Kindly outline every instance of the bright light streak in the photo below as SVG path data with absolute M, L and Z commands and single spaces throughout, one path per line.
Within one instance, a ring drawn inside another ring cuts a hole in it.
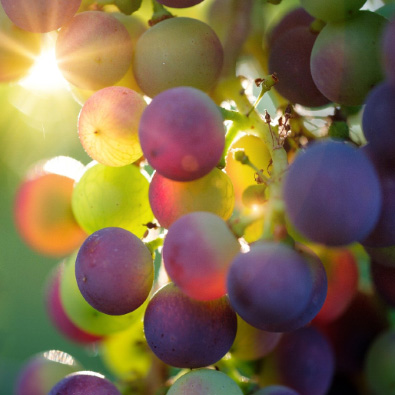
M 47 92 L 59 90 L 68 89 L 68 84 L 62 75 L 57 65 L 55 53 L 55 41 L 52 36 L 47 36 L 43 38 L 45 39 L 42 52 L 36 57 L 35 62 L 31 68 L 27 76 L 18 83 L 25 89 L 35 91 L 47 91 Z

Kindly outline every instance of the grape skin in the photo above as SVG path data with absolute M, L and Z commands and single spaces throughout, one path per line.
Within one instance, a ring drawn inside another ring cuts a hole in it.
M 157 291 L 148 304 L 144 319 L 144 332 L 149 346 L 159 359 L 171 366 L 185 368 L 196 368 L 203 367 L 213 364 L 222 358 L 229 350 L 236 336 L 237 324 L 236 315 L 230 306 L 228 299 L 224 297 L 211 301 L 198 301 L 190 298 L 182 293 L 173 283 L 169 283 Z
M 290 167 L 284 181 L 283 192 L 287 214 L 295 228 L 312 241 L 330 246 L 340 246 L 363 240 L 373 229 L 379 217 L 381 206 L 381 190 L 378 178 L 373 166 L 363 153 L 352 146 L 344 143 L 329 140 L 314 143 L 307 147 L 305 152 L 298 155 Z
M 179 86 L 190 86 L 205 91 L 212 89 L 217 81 L 222 68 L 223 60 L 223 48 L 218 38 L 212 29 L 205 23 L 195 19 L 182 17 L 177 17 L 161 21 L 146 31 L 139 39 L 135 48 L 133 59 L 133 69 L 137 83 L 146 95 L 153 97 L 165 90 Z
M 183 215 L 196 211 L 206 211 L 216 214 L 225 220 L 229 219 L 232 213 L 235 200 L 233 186 L 231 180 L 225 173 L 215 167 L 210 173 L 196 180 L 188 182 L 181 182 L 168 179 L 155 172 L 149 186 L 149 199 L 152 210 L 156 218 L 162 227 L 167 228 L 175 221 Z
M 166 6 L 174 8 L 185 8 L 193 6 L 202 2 L 204 0 L 156 0 L 160 3 Z
M 129 313 L 137 309 L 147 298 L 152 287 L 154 274 L 153 261 L 149 250 L 139 238 L 125 229 L 113 227 L 107 227 L 99 230 L 88 237 L 80 248 L 76 259 L 75 272 L 78 286 L 82 294 L 89 304 L 97 310 L 110 315 L 121 315 Z

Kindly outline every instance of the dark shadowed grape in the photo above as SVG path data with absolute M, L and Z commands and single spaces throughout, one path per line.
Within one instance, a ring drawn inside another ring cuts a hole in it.
M 288 330 L 288 325 L 292 325 L 289 330 L 293 330 L 295 322 L 304 314 L 313 293 L 313 281 L 308 262 L 295 251 L 285 245 L 266 242 L 261 244 L 255 244 L 248 253 L 240 253 L 233 261 L 229 270 L 227 281 L 227 287 L 231 305 L 235 310 L 246 322 L 255 327 L 266 331 L 283 332 Z M 299 322 L 300 327 L 308 322 Z
M 331 141 L 325 141 L 309 145 L 305 152 L 300 154 L 291 165 L 285 179 L 283 191 L 286 207 L 286 211 L 292 223 L 298 231 L 313 241 L 331 246 L 344 245 L 363 239 L 371 232 L 378 219 L 381 207 L 381 197 L 379 180 L 373 166 L 363 153 L 352 146 L 344 143 Z
M 106 314 L 115 315 L 121 315 L 129 313 L 137 309 L 147 299 L 153 283 L 154 272 L 152 256 L 148 249 L 140 239 L 129 231 L 121 228 L 110 227 L 101 229 L 88 237 L 79 250 L 75 266 L 75 272 L 78 286 L 83 296 L 92 307 Z
M 390 22 L 385 29 L 383 34 L 382 45 L 382 56 L 384 65 L 384 69 L 388 80 L 393 84 L 395 83 L 395 20 L 393 16 Z
M 122 395 L 113 383 L 112 383 L 100 374 L 86 371 L 82 371 L 71 374 L 67 376 L 55 385 L 51 390 L 48 395 Z
M 253 395 L 298 395 L 300 394 L 293 389 L 289 387 L 281 385 L 271 385 L 263 388 L 262 388 L 256 392 L 253 393 Z
M 193 6 L 202 2 L 204 0 L 156 0 L 160 3 L 166 6 L 176 8 L 185 8 Z
M 182 293 L 173 283 L 169 283 L 156 292 L 147 307 L 144 319 L 144 330 L 148 344 L 153 352 L 165 363 L 175 367 L 196 368 L 210 365 L 221 359 L 229 350 L 235 338 L 237 327 L 236 315 L 231 308 L 227 296 L 211 301 L 198 301 L 190 298 Z
M 189 87 L 178 87 L 166 91 L 155 97 L 142 114 L 139 129 L 139 138 L 144 155 L 152 167 L 163 176 L 176 181 L 190 181 L 201 177 L 209 173 L 217 164 L 224 148 L 225 138 L 225 133 L 222 116 L 217 107 L 210 97 L 197 89 Z
M 270 53 L 268 63 L 269 72 L 277 74 L 279 81 L 274 88 L 283 96 L 292 103 L 297 103 L 309 107 L 318 107 L 329 103 L 331 101 L 321 93 L 317 88 L 311 75 L 310 66 L 310 57 L 313 46 L 318 35 L 311 32 L 308 26 L 298 26 L 284 32 L 276 39 L 274 39 L 270 48 Z

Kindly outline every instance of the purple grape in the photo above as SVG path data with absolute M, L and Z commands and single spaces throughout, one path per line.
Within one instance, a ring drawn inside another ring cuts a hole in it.
M 283 192 L 287 213 L 293 226 L 301 233 L 312 241 L 331 246 L 340 246 L 363 240 L 373 229 L 379 217 L 381 206 L 381 190 L 379 180 L 374 167 L 362 152 L 348 144 L 328 140 L 309 145 L 305 152 L 297 156 L 285 177 Z
M 80 372 L 72 373 L 57 383 L 51 390 L 48 395 L 121 395 L 121 393 L 113 384 L 100 374 L 88 371 L 82 371 Z
M 153 262 L 152 257 L 148 249 L 140 239 L 130 232 L 122 228 L 110 227 L 97 231 L 88 237 L 80 248 L 77 256 L 75 270 L 77 282 L 81 293 L 89 304 L 97 310 L 110 315 L 121 315 L 129 313 L 135 310 L 147 299 L 153 283 Z
M 297 103 L 309 107 L 317 107 L 322 106 L 331 102 L 317 88 L 311 75 L 310 66 L 310 57 L 312 49 L 318 35 L 311 32 L 308 26 L 297 26 L 286 31 L 272 43 L 268 63 L 269 73 L 276 73 L 280 81 L 275 85 L 275 89 L 283 96 L 292 103 Z
M 335 366 L 335 360 L 332 348 L 328 340 L 315 327 L 307 327 L 284 335 L 281 340 L 274 353 L 276 364 L 282 383 L 294 389 L 302 394 L 315 395 L 325 395 L 329 389 L 334 372 Z
M 300 7 L 297 7 L 283 16 L 279 22 L 272 28 L 268 34 L 267 40 L 270 47 L 279 39 L 281 35 L 288 31 L 294 29 L 292 28 L 303 26 L 308 27 L 315 20 L 312 16 L 306 12 L 304 8 Z
M 229 350 L 236 336 L 237 324 L 236 314 L 231 308 L 227 296 L 211 301 L 198 301 L 190 298 L 181 292 L 173 283 L 169 283 L 157 291 L 148 304 L 144 319 L 144 331 L 149 346 L 159 359 L 172 366 L 186 368 L 196 368 L 210 365 L 221 359 Z
M 390 22 L 385 29 L 383 34 L 382 45 L 382 54 L 384 66 L 384 70 L 387 78 L 391 84 L 395 84 L 395 20 L 393 17 Z
M 187 87 L 177 87 L 163 92 L 156 96 L 145 110 L 141 118 L 139 130 L 139 138 L 144 155 L 150 164 L 160 174 L 167 178 L 178 181 L 189 181 L 200 178 L 209 173 L 217 164 L 224 148 L 225 138 L 223 119 L 215 103 L 204 93 L 195 88 Z
M 298 395 L 300 394 L 293 389 L 289 387 L 281 385 L 271 385 L 266 387 L 262 388 L 253 394 L 254 395 Z
M 395 86 L 390 85 L 387 81 L 373 88 L 367 97 L 362 120 L 362 127 L 365 137 L 369 144 L 371 155 L 378 158 L 383 161 L 394 161 L 395 143 L 395 131 L 392 125 L 395 125 L 395 113 L 393 109 L 395 108 Z
M 202 2 L 204 0 L 156 0 L 160 3 L 166 6 L 174 8 L 187 8 L 193 6 Z
M 295 251 L 285 245 L 267 242 L 260 244 L 255 244 L 248 253 L 241 253 L 234 259 L 228 272 L 227 287 L 231 304 L 234 309 L 246 322 L 255 327 L 266 331 L 279 332 L 293 330 L 297 321 L 301 326 L 307 323 L 298 321 L 310 303 L 313 292 L 313 281 L 310 270 L 309 263 Z

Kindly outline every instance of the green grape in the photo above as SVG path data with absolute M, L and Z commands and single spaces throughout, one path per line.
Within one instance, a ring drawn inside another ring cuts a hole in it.
M 88 304 L 79 290 L 75 275 L 75 264 L 77 253 L 73 253 L 64 263 L 63 270 L 61 274 L 60 287 L 60 291 L 61 301 L 66 313 L 75 325 L 87 332 L 96 335 L 107 335 L 121 331 L 127 328 L 137 320 L 141 319 L 145 306 L 143 305 L 131 313 L 118 316 L 111 316 L 98 311 Z
M 154 218 L 148 200 L 148 190 L 149 184 L 147 180 L 141 173 L 138 167 L 134 165 L 130 165 L 119 167 L 110 167 L 100 164 L 95 164 L 88 168 L 74 188 L 72 199 L 72 208 L 77 221 L 84 230 L 88 233 L 92 233 L 104 227 L 121 227 L 128 230 L 133 233 L 138 237 L 142 237 L 146 230 L 145 224 L 149 222 Z
M 170 395 L 182 395 L 186 394 L 191 395 L 242 395 L 242 392 L 238 385 L 229 377 L 226 374 L 216 370 L 206 369 L 197 369 L 182 375 L 170 388 L 167 394 Z
M 316 18 L 320 19 L 327 22 L 330 21 L 336 21 L 346 19 L 353 15 L 357 11 L 363 6 L 366 0 L 300 0 L 302 7 L 310 14 Z

